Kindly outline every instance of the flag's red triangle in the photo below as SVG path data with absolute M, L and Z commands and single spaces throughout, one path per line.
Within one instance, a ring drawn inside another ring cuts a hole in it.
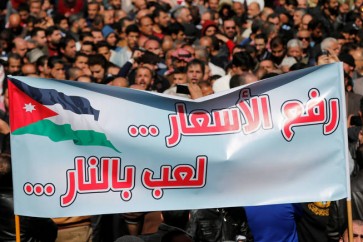
M 11 132 L 17 129 L 31 124 L 46 118 L 58 115 L 59 114 L 48 108 L 31 98 L 18 88 L 9 80 L 8 82 L 9 100 L 9 104 L 10 126 Z

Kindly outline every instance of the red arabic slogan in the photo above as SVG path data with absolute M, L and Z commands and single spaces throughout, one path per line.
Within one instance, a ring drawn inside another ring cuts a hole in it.
M 320 97 L 319 89 L 314 88 L 309 91 L 308 97 L 310 98 L 305 105 L 301 101 L 297 100 L 291 100 L 287 101 L 283 104 L 281 109 L 283 117 L 284 117 L 283 122 L 282 135 L 287 141 L 291 141 L 294 135 L 293 127 L 311 125 L 319 124 L 323 124 L 323 134 L 328 135 L 332 133 L 338 128 L 340 112 L 339 107 L 339 101 L 336 97 L 329 100 L 329 107 L 326 99 Z
M 180 141 L 182 136 L 201 136 L 238 133 L 242 131 L 246 135 L 251 134 L 261 129 L 266 130 L 274 128 L 271 113 L 270 99 L 268 95 L 251 96 L 250 89 L 242 89 L 240 93 L 240 97 L 235 107 L 218 110 L 214 110 L 210 113 L 203 110 L 193 110 L 188 113 L 184 103 L 176 103 L 176 114 L 169 114 L 170 135 L 166 137 L 166 147 L 175 147 Z M 339 122 L 339 100 L 335 98 L 330 99 L 328 106 L 326 99 L 320 98 L 318 89 L 314 88 L 309 91 L 309 99 L 305 105 L 301 101 L 295 100 L 286 101 L 282 106 L 281 110 L 283 118 L 281 132 L 286 141 L 291 141 L 294 135 L 293 127 L 319 124 L 323 124 L 323 134 L 328 135 L 334 132 L 338 126 Z M 242 123 L 241 114 L 245 122 Z
M 102 157 L 100 161 L 95 157 L 89 157 L 87 161 L 84 157 L 75 157 L 75 169 L 67 170 L 67 192 L 60 197 L 60 206 L 65 207 L 69 206 L 75 201 L 77 194 L 96 193 L 104 193 L 110 191 L 121 192 L 120 196 L 123 201 L 129 201 L 132 196 L 132 191 L 135 185 L 135 166 L 126 166 L 121 171 L 121 159 L 117 157 L 110 158 L 106 157 Z M 153 178 L 154 172 L 148 168 L 144 169 L 141 180 L 142 183 L 145 188 L 152 190 L 152 196 L 156 199 L 160 199 L 163 195 L 163 189 L 190 188 L 202 188 L 206 184 L 207 170 L 207 156 L 198 156 L 196 160 L 196 168 L 190 165 L 180 164 L 173 168 L 168 165 L 161 166 L 161 173 L 160 178 Z

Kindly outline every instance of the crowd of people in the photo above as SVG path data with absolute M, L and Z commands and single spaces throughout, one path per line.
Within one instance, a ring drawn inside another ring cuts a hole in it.
M 351 176 L 353 212 L 353 233 L 355 241 L 363 240 L 363 170 L 362 133 L 363 93 L 363 0 L 158 0 L 1 0 L 0 5 L 0 78 L 1 84 L 0 123 L 0 241 L 15 241 L 9 132 L 8 97 L 6 75 L 24 76 L 95 83 L 162 93 L 194 99 L 296 70 L 340 61 L 343 62 L 347 109 L 349 149 L 352 157 Z M 201 209 L 188 211 L 162 211 L 47 219 L 43 218 L 20 217 L 22 241 L 194 241 L 301 241 L 305 242 L 348 241 L 346 203 L 342 201 L 326 201 L 297 204 L 284 204 L 254 207 Z

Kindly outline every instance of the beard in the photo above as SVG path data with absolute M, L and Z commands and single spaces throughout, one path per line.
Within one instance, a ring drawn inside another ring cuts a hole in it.
M 331 8 L 329 7 L 328 9 L 331 15 L 336 16 L 338 16 L 339 12 L 339 9 L 337 8 Z
M 286 55 L 283 55 L 279 57 L 278 57 L 271 55 L 271 59 L 276 65 L 280 65 L 282 61 L 285 56 Z

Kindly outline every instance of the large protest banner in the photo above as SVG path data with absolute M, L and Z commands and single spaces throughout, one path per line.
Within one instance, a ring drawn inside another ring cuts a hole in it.
M 14 77 L 9 80 L 11 139 L 14 181 L 15 214 L 42 217 L 56 217 L 140 211 L 190 209 L 336 200 L 347 197 L 347 148 L 343 72 L 341 63 L 327 65 L 314 67 L 286 74 L 196 100 L 192 100 L 129 89 L 93 84 L 24 77 Z

